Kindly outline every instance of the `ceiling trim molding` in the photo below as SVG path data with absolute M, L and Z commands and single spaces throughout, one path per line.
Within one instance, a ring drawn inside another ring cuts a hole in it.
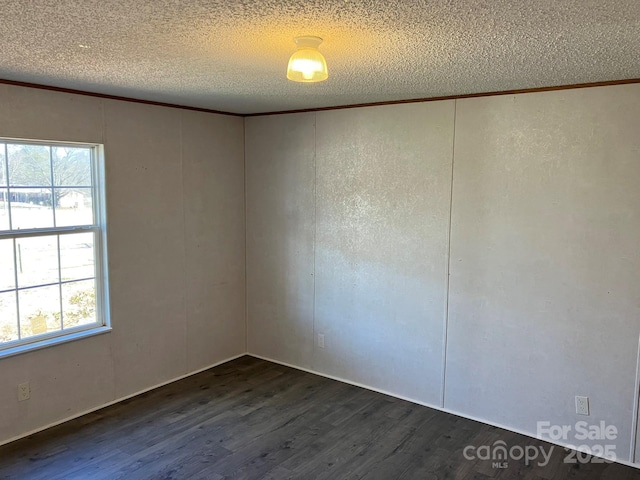
M 244 114 L 245 117 L 263 116 L 285 114 L 301 113 L 356 108 L 413 103 L 418 103 L 447 100 L 452 100 L 481 97 L 522 94 L 586 88 L 640 83 L 640 78 L 628 79 L 575 84 L 552 86 L 490 92 L 474 93 L 468 94 L 433 97 L 367 103 L 326 107 L 257 113 Z
M 157 106 L 239 117 L 251 117 L 313 112 L 368 107 L 449 100 L 483 97 L 532 93 L 609 86 L 632 84 L 640 84 L 640 78 L 596 82 L 510 90 L 490 92 L 472 93 L 468 94 L 433 97 L 366 103 L 302 109 L 243 114 L 190 106 L 127 97 L 53 86 L 5 79 L 0 79 L 0 84 L 39 89 L 94 97 Z
M 219 114 L 233 116 L 242 117 L 245 115 L 241 114 L 204 108 L 181 105 L 155 101 L 134 98 L 87 91 L 40 84 L 31 83 L 4 79 L 0 79 L 0 84 L 16 86 L 46 90 L 94 97 L 149 105 L 173 108 L 209 113 Z

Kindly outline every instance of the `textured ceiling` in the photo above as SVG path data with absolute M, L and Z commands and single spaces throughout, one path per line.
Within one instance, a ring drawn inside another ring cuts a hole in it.
M 251 113 L 583 83 L 640 77 L 640 0 L 423 0 L 409 1 L 339 0 L 257 1 L 183 0 L 0 0 L 0 78 L 240 113 Z M 304 34 L 324 37 L 321 49 L 329 65 L 330 79 L 320 84 L 296 84 L 285 79 L 287 60 L 295 48 L 293 37 Z

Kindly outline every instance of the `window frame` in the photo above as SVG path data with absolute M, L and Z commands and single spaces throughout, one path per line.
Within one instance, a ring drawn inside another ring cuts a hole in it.
M 36 140 L 6 137 L 0 137 L 4 158 L 1 162 L 0 168 L 4 170 L 7 184 L 1 186 L 6 189 L 9 198 L 11 198 L 11 187 L 9 179 L 9 169 L 8 144 L 44 146 L 49 147 L 50 157 L 50 168 L 52 168 L 53 147 L 86 148 L 90 150 L 92 207 L 94 224 L 84 226 L 69 226 L 22 229 L 14 229 L 10 219 L 9 230 L 0 230 L 0 240 L 12 239 L 14 251 L 13 260 L 14 264 L 15 286 L 12 290 L 16 292 L 16 302 L 18 291 L 47 285 L 41 285 L 20 289 L 17 280 L 17 261 L 15 247 L 17 239 L 33 237 L 58 236 L 77 233 L 94 233 L 94 254 L 96 313 L 96 322 L 67 328 L 0 343 L 0 358 L 6 357 L 104 333 L 111 331 L 109 294 L 107 243 L 107 225 L 104 144 L 64 141 Z M 83 280 L 63 281 L 59 274 L 58 281 L 50 285 L 61 285 Z M 58 267 L 60 272 L 60 244 L 59 239 L 57 243 Z M 20 330 L 19 304 L 16 304 L 17 311 L 18 331 Z M 11 202 L 7 201 L 7 208 L 11 220 Z M 52 188 L 66 186 L 54 184 L 52 171 Z M 52 204 L 55 216 L 55 208 Z

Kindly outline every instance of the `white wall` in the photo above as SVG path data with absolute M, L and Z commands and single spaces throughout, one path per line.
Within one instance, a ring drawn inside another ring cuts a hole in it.
M 618 428 L 617 455 L 629 460 L 640 319 L 640 84 L 520 95 L 459 100 L 457 104 L 451 255 L 450 307 L 445 405 L 450 409 L 535 434 L 537 420 L 572 426 L 581 419 L 597 425 L 601 420 Z M 591 417 L 576 416 L 574 398 L 577 394 L 590 397 Z M 603 444 L 603 440 L 577 441 L 573 435 L 568 439 L 571 444 Z
M 640 136 L 640 84 L 438 102 L 250 118 L 246 119 L 247 220 L 248 242 L 248 352 L 306 368 L 534 435 L 537 421 L 574 426 L 578 420 L 617 426 L 616 455 L 630 461 L 640 321 Z M 590 396 L 591 417 L 575 416 L 574 395 Z M 326 349 L 319 349 L 313 340 L 318 333 L 325 333 Z
M 441 404 L 445 290 L 448 242 L 454 102 L 437 103 L 246 118 L 248 344 L 249 352 L 398 393 L 422 402 Z M 325 334 L 326 349 L 315 347 L 314 332 Z
M 317 173 L 316 177 L 315 332 L 325 334 L 325 349 L 315 349 L 314 368 L 321 372 L 391 392 L 429 404 L 439 405 L 441 401 L 449 216 L 453 141 L 454 101 L 320 112 L 317 115 L 316 151 Z
M 17 87 L 0 84 L 0 136 L 20 138 L 103 143 L 105 147 L 112 332 L 0 360 L 0 442 L 238 355 L 245 351 L 244 207 L 243 120 L 239 118 Z M 31 400 L 17 402 L 17 384 L 25 381 L 31 384 Z
M 314 205 L 315 154 L 314 149 L 315 113 L 306 113 L 274 117 L 261 117 L 247 118 L 245 122 L 246 147 L 245 154 L 250 166 L 246 171 L 247 205 L 247 317 L 260 320 L 248 323 L 248 350 L 289 363 L 310 368 L 313 351 L 313 314 L 315 210 Z

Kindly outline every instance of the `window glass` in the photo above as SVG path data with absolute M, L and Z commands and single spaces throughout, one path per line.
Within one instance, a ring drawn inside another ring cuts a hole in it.
M 16 239 L 16 262 L 18 285 L 21 288 L 49 284 L 59 282 L 58 248 L 56 235 L 49 235 L 47 236 L 39 236 L 20 238 Z
M 95 284 L 94 280 L 87 280 L 62 284 L 62 302 L 63 324 L 64 328 L 68 328 L 83 325 L 94 323 L 96 322 L 96 307 Z
M 61 321 L 61 314 L 60 291 L 59 285 L 33 288 L 23 290 L 19 290 L 18 294 L 20 325 L 20 333 L 22 337 L 32 336 L 61 330 L 62 326 Z

